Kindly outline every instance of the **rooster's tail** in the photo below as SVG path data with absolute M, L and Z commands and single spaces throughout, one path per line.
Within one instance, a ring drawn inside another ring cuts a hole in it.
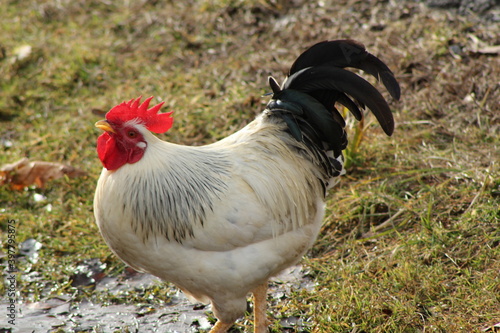
M 307 145 L 318 162 L 318 158 L 327 175 L 331 177 L 338 175 L 338 162 L 342 157 L 342 152 L 347 146 L 347 139 L 344 119 L 335 107 L 335 103 L 340 103 L 350 110 L 356 119 L 360 120 L 363 115 L 359 108 L 367 107 L 372 111 L 386 134 L 391 135 L 394 129 L 394 120 L 390 109 L 386 101 L 376 88 L 359 76 L 343 68 L 348 67 L 358 68 L 372 75 L 382 82 L 395 100 L 400 98 L 400 87 L 390 69 L 379 59 L 366 51 L 363 45 L 351 40 L 324 41 L 316 44 L 300 55 L 292 65 L 287 78 L 280 87 L 274 78 L 270 77 L 269 82 L 273 92 L 273 96 L 267 107 L 268 115 L 282 118 L 286 123 L 290 134 L 297 140 Z

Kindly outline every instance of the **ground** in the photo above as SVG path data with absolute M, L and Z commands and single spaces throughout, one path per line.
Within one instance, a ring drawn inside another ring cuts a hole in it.
M 95 226 L 92 209 L 93 192 L 101 167 L 94 148 L 99 131 L 92 126 L 112 105 L 142 95 L 166 101 L 166 109 L 174 110 L 175 125 L 162 139 L 183 144 L 200 145 L 218 140 L 241 128 L 263 109 L 268 99 L 267 76 L 272 75 L 281 81 L 296 55 L 318 40 L 348 38 L 359 40 L 393 70 L 402 87 L 401 102 L 390 100 L 397 127 L 392 138 L 385 137 L 369 114 L 362 127 L 349 120 L 351 144 L 347 153 L 348 173 L 328 197 L 328 212 L 319 238 L 299 266 L 274 283 L 268 298 L 272 332 L 493 332 L 500 321 L 500 110 L 499 7 L 489 1 L 433 1 L 425 2 L 368 1 L 192 0 L 175 2 L 156 0 L 135 2 L 9 0 L 1 3 L 0 42 L 0 166 L 24 158 L 73 166 L 85 172 L 87 176 L 65 177 L 13 190 L 7 183 L 0 187 L 0 262 L 4 278 L 0 291 L 1 332 L 91 332 L 206 331 L 214 320 L 208 306 L 189 304 L 173 286 L 129 270 L 106 247 Z M 252 317 L 250 313 L 233 327 L 233 332 L 251 332 Z M 9 319 L 11 300 L 15 306 L 15 325 Z

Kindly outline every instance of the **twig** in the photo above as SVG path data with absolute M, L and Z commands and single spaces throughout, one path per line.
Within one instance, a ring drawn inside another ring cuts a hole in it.
M 388 226 L 393 225 L 394 220 L 399 217 L 402 213 L 406 211 L 406 208 L 402 208 L 392 216 L 381 224 L 376 226 L 371 230 L 363 234 L 363 239 L 373 237 L 379 231 L 387 227 Z
M 483 184 L 477 194 L 476 194 L 466 210 L 465 210 L 463 214 L 465 214 L 469 212 L 472 208 L 480 196 L 482 194 L 489 183 L 489 175 L 486 175 Z

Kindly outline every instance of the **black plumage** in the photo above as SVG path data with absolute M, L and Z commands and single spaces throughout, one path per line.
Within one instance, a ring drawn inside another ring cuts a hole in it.
M 300 55 L 293 64 L 285 81 L 280 87 L 274 78 L 268 79 L 273 93 L 273 97 L 266 107 L 271 114 L 280 117 L 285 121 L 292 136 L 296 139 L 305 143 L 314 150 L 332 151 L 337 158 L 348 145 L 344 119 L 335 107 L 335 103 L 340 103 L 350 110 L 357 120 L 361 120 L 363 115 L 360 109 L 366 107 L 372 111 L 386 134 L 391 135 L 394 129 L 394 120 L 390 109 L 386 101 L 376 88 L 363 78 L 344 68 L 349 67 L 360 69 L 372 75 L 383 83 L 394 99 L 400 99 L 400 87 L 390 69 L 379 59 L 366 51 L 363 45 L 351 40 L 338 40 L 321 42 L 311 47 Z

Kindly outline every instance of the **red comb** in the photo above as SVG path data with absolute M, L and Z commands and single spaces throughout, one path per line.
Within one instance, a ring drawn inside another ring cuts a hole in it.
M 106 115 L 106 119 L 111 122 L 117 123 L 124 122 L 135 119 L 137 119 L 150 131 L 156 133 L 163 133 L 169 130 L 173 123 L 173 119 L 171 116 L 172 112 L 162 113 L 158 114 L 158 112 L 164 103 L 164 101 L 148 109 L 149 104 L 153 97 L 149 97 L 140 104 L 141 96 L 139 98 L 124 102 L 112 108 Z

